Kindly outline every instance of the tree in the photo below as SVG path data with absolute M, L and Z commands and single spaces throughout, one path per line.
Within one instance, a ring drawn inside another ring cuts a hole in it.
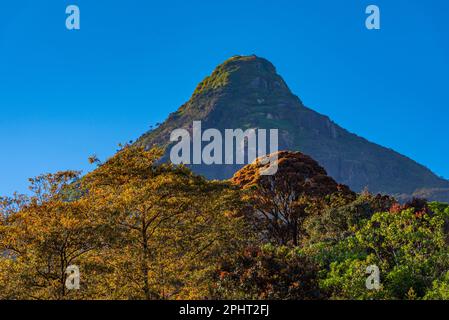
M 308 235 L 308 243 L 326 242 L 335 243 L 343 240 L 348 237 L 353 235 L 360 223 L 367 219 L 370 219 L 375 213 L 389 211 L 391 207 L 397 205 L 396 201 L 393 197 L 379 195 L 372 195 L 368 193 L 361 193 L 355 200 L 351 201 L 347 198 L 342 199 L 339 197 L 331 199 L 328 203 L 318 215 L 314 215 L 305 221 L 305 229 Z
M 68 200 L 73 194 L 73 185 L 78 177 L 78 172 L 68 171 L 54 174 L 43 175 L 31 180 L 31 190 L 35 193 L 30 198 L 22 197 L 3 199 L 2 212 L 3 219 L 0 228 L 0 251 L 2 255 L 0 266 L 6 277 L 0 279 L 3 289 L 1 295 L 9 299 L 61 299 L 86 297 L 89 291 L 67 291 L 65 284 L 67 277 L 67 267 L 74 264 L 82 266 L 85 257 L 94 250 L 103 246 L 102 231 L 103 226 L 92 219 L 90 215 L 89 204 L 85 199 Z
M 216 283 L 214 287 L 214 298 L 235 299 L 279 299 L 308 300 L 321 298 L 319 290 L 317 266 L 308 258 L 300 254 L 298 250 L 287 247 L 278 247 L 271 245 L 265 245 L 261 247 L 255 246 L 248 247 L 243 251 L 233 257 L 230 256 L 225 258 L 216 274 Z
M 111 290 L 116 298 L 153 299 L 170 299 L 182 297 L 202 297 L 206 295 L 209 286 L 207 277 L 219 256 L 233 250 L 243 236 L 244 225 L 237 213 L 239 197 L 236 188 L 232 188 L 228 183 L 210 182 L 193 174 L 185 167 L 157 163 L 163 152 L 159 149 L 147 151 L 142 148 L 129 146 L 124 148 L 108 161 L 83 179 L 84 188 L 89 191 L 88 200 L 95 205 L 95 214 L 97 219 L 113 227 L 119 235 L 119 240 L 109 250 L 108 256 L 113 258 L 108 262 L 114 271 L 107 276 L 108 283 L 113 284 Z
M 297 246 L 303 236 L 301 232 L 303 223 L 309 212 L 317 212 L 325 197 L 334 194 L 339 194 L 343 197 L 353 198 L 354 194 L 345 186 L 337 184 L 326 172 L 316 161 L 298 152 L 290 152 L 285 151 L 277 153 L 277 173 L 271 176 L 260 175 L 267 165 L 258 159 L 252 164 L 246 166 L 235 174 L 231 181 L 247 191 L 245 199 L 254 207 L 255 218 L 261 220 L 264 230 L 268 231 L 268 238 L 281 245 L 291 244 Z
M 322 288 L 327 291 L 333 298 L 346 299 L 365 299 L 370 298 L 393 299 L 405 299 L 438 296 L 444 296 L 446 273 L 449 267 L 448 232 L 449 210 L 447 205 L 433 203 L 425 206 L 429 209 L 424 213 L 421 208 L 410 207 L 399 212 L 383 212 L 375 214 L 361 225 L 353 236 L 346 238 L 331 248 L 327 248 L 317 256 L 324 264 L 320 265 L 324 269 L 327 262 L 330 269 L 322 283 Z M 364 271 L 366 267 L 374 264 L 380 268 L 382 285 L 379 291 L 370 291 L 365 289 L 365 280 L 367 276 Z

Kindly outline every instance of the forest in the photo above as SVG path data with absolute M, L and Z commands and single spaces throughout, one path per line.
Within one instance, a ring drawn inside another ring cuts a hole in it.
M 449 204 L 416 199 L 403 203 L 387 195 L 371 194 L 368 189 L 358 194 L 334 181 L 315 160 L 298 152 L 278 152 L 278 172 L 272 176 L 259 175 L 263 166 L 258 160 L 238 171 L 230 181 L 208 180 L 195 174 L 187 167 L 159 161 L 165 151 L 156 147 L 150 150 L 135 146 L 123 146 L 116 155 L 104 162 L 91 158 L 98 168 L 86 175 L 73 171 L 57 172 L 30 179 L 30 194 L 0 198 L 0 300 L 144 300 L 215 299 L 362 300 L 369 299 L 390 300 L 449 299 Z M 366 268 L 373 265 L 379 268 L 380 281 L 377 289 L 368 289 Z M 72 265 L 79 269 L 79 289 L 74 290 L 67 287 L 68 269 Z

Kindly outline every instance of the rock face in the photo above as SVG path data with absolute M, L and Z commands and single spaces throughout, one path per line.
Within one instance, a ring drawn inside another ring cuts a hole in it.
M 167 120 L 156 129 L 143 135 L 137 143 L 149 147 L 155 144 L 168 147 L 170 134 L 174 129 L 183 128 L 191 130 L 193 121 L 202 121 L 203 129 L 214 128 L 224 132 L 224 129 L 245 129 L 254 128 L 279 130 L 279 150 L 299 151 L 312 157 L 338 182 L 347 185 L 354 191 L 360 191 L 367 187 L 370 191 L 398 195 L 406 197 L 426 188 L 426 196 L 431 200 L 449 201 L 449 181 L 439 178 L 428 169 L 412 160 L 392 150 L 370 142 L 340 127 L 328 118 L 304 106 L 300 99 L 292 93 L 273 65 L 265 59 L 254 56 L 235 56 L 217 67 L 214 72 L 198 85 L 190 100 L 169 116 Z M 228 179 L 244 165 L 191 165 L 194 171 L 212 179 Z

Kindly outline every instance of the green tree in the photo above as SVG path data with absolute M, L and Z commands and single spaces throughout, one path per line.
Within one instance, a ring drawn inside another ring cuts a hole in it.
M 334 246 L 326 247 L 315 256 L 321 261 L 323 267 L 330 262 L 329 271 L 325 275 L 321 284 L 323 289 L 327 290 L 333 298 L 350 299 L 382 298 L 393 299 L 421 298 L 425 297 L 428 290 L 438 291 L 440 282 L 434 282 L 435 279 L 443 279 L 449 267 L 448 235 L 447 230 L 449 211 L 446 205 L 433 203 L 429 205 L 429 210 L 425 212 L 411 208 L 405 209 L 398 212 L 390 212 L 376 213 L 357 230 L 354 235 L 343 240 Z M 366 276 L 365 267 L 375 264 L 380 268 L 382 287 L 378 292 L 368 292 L 364 286 Z

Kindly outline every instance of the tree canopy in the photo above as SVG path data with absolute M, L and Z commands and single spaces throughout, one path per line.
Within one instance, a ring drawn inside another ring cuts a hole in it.
M 134 146 L 125 146 L 113 157 L 103 163 L 96 158 L 97 169 L 83 176 L 78 172 L 68 171 L 42 175 L 29 180 L 31 194 L 0 198 L 0 299 L 279 299 L 449 299 L 449 205 L 417 199 L 402 205 L 392 197 L 364 192 L 358 195 L 336 182 L 312 159 L 299 153 L 283 152 L 278 154 L 278 172 L 273 176 L 259 175 L 263 167 L 259 162 L 246 166 L 229 181 L 210 181 L 194 174 L 188 168 L 160 162 L 163 151 L 157 148 L 149 150 Z M 367 269 L 370 265 L 379 269 L 379 288 L 367 288 Z M 75 273 L 79 270 L 79 288 L 70 287 Z

